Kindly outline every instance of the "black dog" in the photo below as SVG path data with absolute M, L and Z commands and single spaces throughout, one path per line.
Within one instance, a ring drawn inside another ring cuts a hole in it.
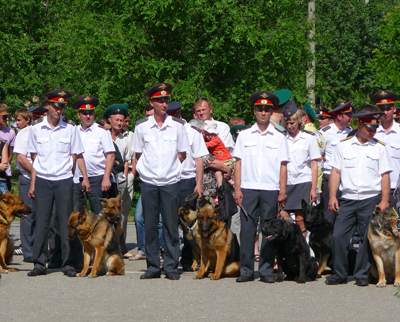
M 315 258 L 311 258 L 310 253 L 310 249 L 298 225 L 287 222 L 285 219 L 273 219 L 262 228 L 262 232 L 266 237 L 267 241 L 274 242 L 278 264 L 278 274 L 277 281 L 281 282 L 284 278 L 282 271 L 286 274 L 286 280 L 294 280 L 298 283 L 305 283 L 308 281 L 314 281 L 317 275 L 318 265 L 315 260 Z
M 316 206 L 308 205 L 308 203 L 303 199 L 301 203 L 304 221 L 306 228 L 310 233 L 309 238 L 309 244 L 315 254 L 316 259 L 318 263 L 318 275 L 321 275 L 327 265 L 333 270 L 333 259 L 332 252 L 333 232 L 334 226 L 324 218 L 323 205 L 321 202 Z

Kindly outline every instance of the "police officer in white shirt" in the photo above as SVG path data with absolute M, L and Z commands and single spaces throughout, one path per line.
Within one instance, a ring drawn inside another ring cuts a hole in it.
M 85 151 L 83 155 L 87 174 L 90 183 L 91 189 L 87 196 L 90 203 L 91 209 L 94 213 L 99 214 L 102 210 L 102 205 L 100 201 L 102 197 L 102 193 L 107 191 L 111 188 L 110 177 L 115 157 L 115 151 L 110 132 L 103 127 L 94 122 L 95 114 L 95 107 L 99 104 L 99 100 L 95 97 L 91 95 L 86 95 L 79 98 L 73 103 L 72 108 L 78 110 L 77 115 L 81 122 L 80 126 L 78 126 L 79 133 Z M 79 209 L 86 205 L 86 199 L 83 192 L 80 188 L 79 203 Z M 80 174 L 80 181 L 83 179 L 82 174 Z M 80 172 L 78 169 L 75 170 Z
M 334 225 L 336 214 L 328 209 L 329 191 L 328 185 L 331 169 L 330 160 L 334 151 L 342 139 L 346 138 L 348 134 L 351 130 L 350 125 L 354 111 L 352 101 L 348 102 L 340 101 L 334 105 L 333 109 L 329 113 L 334 119 L 333 123 L 320 129 L 319 131 L 323 136 L 326 142 L 325 161 L 323 165 L 322 191 L 321 200 L 324 206 L 324 214 L 326 219 Z M 338 192 L 338 197 L 340 197 L 340 192 Z
M 384 113 L 380 120 L 380 124 L 375 134 L 375 138 L 385 143 L 389 153 L 391 164 L 393 170 L 390 174 L 391 192 L 389 200 L 390 206 L 394 206 L 394 196 L 393 194 L 396 188 L 400 173 L 400 125 L 394 121 L 393 117 L 396 110 L 394 102 L 400 100 L 399 96 L 389 91 L 384 91 L 382 90 L 372 95 L 371 100 L 376 106 L 378 110 Z
M 69 91 L 60 89 L 52 91 L 43 95 L 47 100 L 46 107 L 48 111 L 47 115 L 33 124 L 29 134 L 27 149 L 33 161 L 33 169 L 31 173 L 31 186 L 29 192 L 29 198 L 35 198 L 36 218 L 36 228 L 33 252 L 34 269 L 28 273 L 28 276 L 46 275 L 46 266 L 48 242 L 48 234 L 49 226 L 52 215 L 53 202 L 55 201 L 60 235 L 63 261 L 62 265 L 64 274 L 70 277 L 77 276 L 70 260 L 70 245 L 67 239 L 68 228 L 67 223 L 73 208 L 73 171 L 77 155 L 82 154 L 84 150 L 76 127 L 74 123 L 62 117 L 68 100 L 72 95 Z
M 234 147 L 234 143 L 231 135 L 229 126 L 225 123 L 218 121 L 214 120 L 211 116 L 212 110 L 211 103 L 209 99 L 205 97 L 201 97 L 203 98 L 196 99 L 195 104 L 193 108 L 193 112 L 194 118 L 204 122 L 207 120 L 213 120 L 217 125 L 218 136 L 223 142 L 226 148 L 227 148 L 231 151 Z
M 287 172 L 287 164 L 290 160 L 288 145 L 284 134 L 270 124 L 270 119 L 272 108 L 278 106 L 279 100 L 277 96 L 270 92 L 260 91 L 252 94 L 250 98 L 251 105 L 254 106 L 254 111 L 257 121 L 251 128 L 241 131 L 237 139 L 233 155 L 236 159 L 235 172 L 235 200 L 238 206 L 242 205 L 249 215 L 267 219 L 276 217 L 279 203 L 284 207 L 286 196 Z M 236 281 L 245 282 L 254 280 L 254 246 L 258 220 L 252 217 L 247 217 L 242 210 L 241 215 L 240 248 L 240 275 Z M 260 280 L 267 283 L 274 283 L 276 279 L 272 276 L 275 256 L 275 250 L 272 244 L 263 239 L 260 255 L 259 266 Z
M 390 180 L 389 174 L 392 170 L 387 151 L 384 143 L 374 138 L 382 112 L 354 114 L 358 119 L 358 130 L 355 136 L 346 138 L 340 142 L 330 161 L 332 171 L 330 176 L 329 187 L 330 194 L 329 207 L 330 211 L 339 211 L 335 223 L 333 238 L 333 254 L 335 274 L 326 279 L 326 283 L 330 285 L 346 284 L 348 268 L 347 251 L 353 233 L 358 230 L 362 238 L 359 243 L 359 249 L 353 274 L 356 279 L 356 286 L 368 286 L 367 278 L 370 265 L 367 248 L 368 248 L 367 232 L 369 223 L 376 205 L 383 210 L 389 206 Z M 338 202 L 336 195 L 338 187 L 342 193 L 341 197 Z
M 164 270 L 167 278 L 171 280 L 178 280 L 180 276 L 177 271 L 179 255 L 178 210 L 179 184 L 182 167 L 181 163 L 186 159 L 186 153 L 190 148 L 183 121 L 167 115 L 168 104 L 172 87 L 169 83 L 160 83 L 151 88 L 144 96 L 149 98 L 150 102 L 154 109 L 154 115 L 141 120 L 136 123 L 132 150 L 135 154 L 137 162 L 136 169 L 139 174 L 141 182 L 141 192 L 143 211 L 145 223 L 145 240 L 147 271 L 139 278 L 143 279 L 160 278 L 161 272 L 159 251 L 158 230 L 159 214 L 161 213 L 163 226 L 164 246 L 165 251 L 164 260 Z
M 200 129 L 190 124 L 183 120 L 185 123 L 185 127 L 188 137 L 190 147 L 186 154 L 186 158 L 182 165 L 182 169 L 180 185 L 179 202 L 179 207 L 185 206 L 187 202 L 184 200 L 195 191 L 199 194 L 198 198 L 202 198 L 203 188 L 203 157 L 209 154 L 209 152 L 206 146 Z M 190 270 L 193 262 L 192 250 L 189 242 L 184 237 L 184 245 L 182 249 L 181 262 L 183 270 L 188 271 Z M 182 120 L 182 116 L 180 112 L 181 102 L 171 102 L 168 106 L 167 114 Z M 189 202 L 191 210 L 196 210 L 197 203 L 197 199 L 195 198 Z

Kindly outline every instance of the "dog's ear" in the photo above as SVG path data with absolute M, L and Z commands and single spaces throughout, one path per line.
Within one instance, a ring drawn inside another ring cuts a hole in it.
M 319 211 L 323 211 L 324 207 L 323 201 L 322 201 L 316 206 Z
M 282 234 L 285 238 L 287 236 L 288 232 L 288 227 L 289 223 L 284 219 L 280 219 L 282 220 Z
M 87 215 L 87 210 L 85 205 L 80 212 L 78 216 L 78 218 L 80 221 L 84 221 L 85 220 Z
M 12 195 L 8 190 L 7 193 L 4 195 L 3 196 L 7 203 L 11 205 L 15 204 L 15 202 L 12 196 L 10 195 Z
M 120 192 L 116 198 L 119 203 L 121 199 L 121 194 Z
M 301 205 L 302 209 L 306 208 L 308 205 L 308 203 L 303 199 L 302 198 Z
M 190 207 L 190 204 L 188 203 L 183 207 L 181 208 L 183 208 L 183 212 L 185 212 L 189 211 Z
M 101 203 L 103 208 L 107 206 L 108 203 L 106 198 L 101 198 L 99 199 Z
M 373 216 L 375 216 L 379 215 L 379 214 L 381 211 L 381 209 L 377 206 L 376 206 L 373 212 Z
M 5 199 L 5 193 L 4 195 L 0 189 L 0 199 L 1 201 L 4 197 Z

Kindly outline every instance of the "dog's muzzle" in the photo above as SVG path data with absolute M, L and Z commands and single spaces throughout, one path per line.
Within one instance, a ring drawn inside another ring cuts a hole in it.
M 79 235 L 80 231 L 81 230 L 76 230 L 73 235 L 66 237 L 68 238 L 66 239 L 70 241 L 74 239 Z

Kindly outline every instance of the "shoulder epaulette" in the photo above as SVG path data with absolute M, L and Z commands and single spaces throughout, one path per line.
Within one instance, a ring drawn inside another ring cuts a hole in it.
M 325 132 L 326 131 L 330 129 L 332 127 L 328 125 L 324 127 L 321 129 L 321 130 Z
M 147 121 L 148 121 L 148 119 L 150 118 L 146 117 L 142 119 L 141 119 L 137 121 L 136 120 L 136 125 L 138 125 Z
M 106 130 L 108 130 L 102 125 L 98 124 L 98 128 L 100 128 Z
M 385 143 L 375 138 L 373 138 L 373 140 L 383 145 L 383 146 L 387 145 Z
M 200 133 L 202 132 L 198 127 L 191 125 L 191 129 L 192 128 Z
M 306 133 L 314 136 L 316 134 L 314 132 L 306 130 L 304 130 L 302 131 Z
M 172 117 L 173 120 L 183 125 L 186 123 L 182 120 L 175 117 Z
M 66 123 L 74 126 L 76 125 L 75 122 L 74 122 L 71 120 L 65 118 L 61 119 Z
M 274 126 L 275 130 L 284 135 L 286 135 L 286 131 L 282 131 L 278 129 L 275 127 Z
M 32 126 L 40 123 L 43 121 L 43 118 L 40 118 L 36 120 L 31 123 Z
M 349 136 L 345 138 L 341 140 L 339 141 L 342 142 L 343 142 L 352 138 L 354 136 Z

